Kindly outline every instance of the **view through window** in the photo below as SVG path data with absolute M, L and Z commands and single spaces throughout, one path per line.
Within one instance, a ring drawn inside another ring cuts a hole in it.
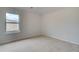
M 6 13 L 6 32 L 19 31 L 20 31 L 19 26 L 19 15 L 18 14 Z

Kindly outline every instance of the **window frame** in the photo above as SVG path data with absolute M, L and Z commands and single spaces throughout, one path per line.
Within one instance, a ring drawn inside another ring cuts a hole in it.
M 7 13 L 14 14 L 19 16 L 19 22 L 11 22 L 13 23 L 9 22 L 6 22 L 7 19 L 5 18 L 6 19 L 5 22 L 5 31 L 7 34 L 11 34 L 18 33 L 20 32 L 20 15 L 15 13 L 5 12 Z M 7 27 L 7 23 L 12 23 L 10 24 L 14 23 L 19 25 L 19 27 L 18 25 L 19 30 L 7 31 L 6 32 Z

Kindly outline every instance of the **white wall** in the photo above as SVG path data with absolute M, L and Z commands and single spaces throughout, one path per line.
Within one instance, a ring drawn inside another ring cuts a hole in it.
M 63 40 L 77 44 L 79 44 L 79 8 L 64 8 L 58 11 L 54 12 L 53 12 L 43 15 L 42 22 L 42 29 L 41 29 L 43 33 L 41 34 L 45 35 L 56 38 L 62 40 Z
M 39 23 L 40 16 L 39 15 L 32 12 L 28 12 L 20 10 L 17 10 L 18 14 L 19 12 L 20 18 L 20 26 L 21 32 L 19 33 L 7 34 L 5 31 L 5 15 L 6 11 L 11 12 L 10 10 L 14 10 L 11 8 L 6 9 L 8 8 L 1 8 L 0 6 L 0 44 L 12 41 L 24 38 L 26 38 L 34 36 L 40 35 L 40 28 L 39 30 L 40 26 L 40 21 Z M 16 9 L 15 8 L 15 10 L 16 10 Z
M 32 12 L 25 11 L 24 10 L 22 15 L 21 13 L 22 18 L 21 16 L 22 19 L 21 23 L 22 21 L 21 30 L 21 34 L 20 35 L 22 38 L 27 37 L 37 36 L 40 35 L 40 15 L 37 14 Z M 20 38 L 19 36 L 18 38 Z

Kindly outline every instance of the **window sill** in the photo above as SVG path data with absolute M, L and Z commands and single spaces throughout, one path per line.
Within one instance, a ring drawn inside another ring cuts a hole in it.
M 19 31 L 10 31 L 6 32 L 6 34 L 16 34 L 21 32 Z

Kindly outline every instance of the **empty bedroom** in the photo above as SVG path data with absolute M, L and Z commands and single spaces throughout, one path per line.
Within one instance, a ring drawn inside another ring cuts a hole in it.
M 0 52 L 79 52 L 79 8 L 77 7 L 0 7 Z

